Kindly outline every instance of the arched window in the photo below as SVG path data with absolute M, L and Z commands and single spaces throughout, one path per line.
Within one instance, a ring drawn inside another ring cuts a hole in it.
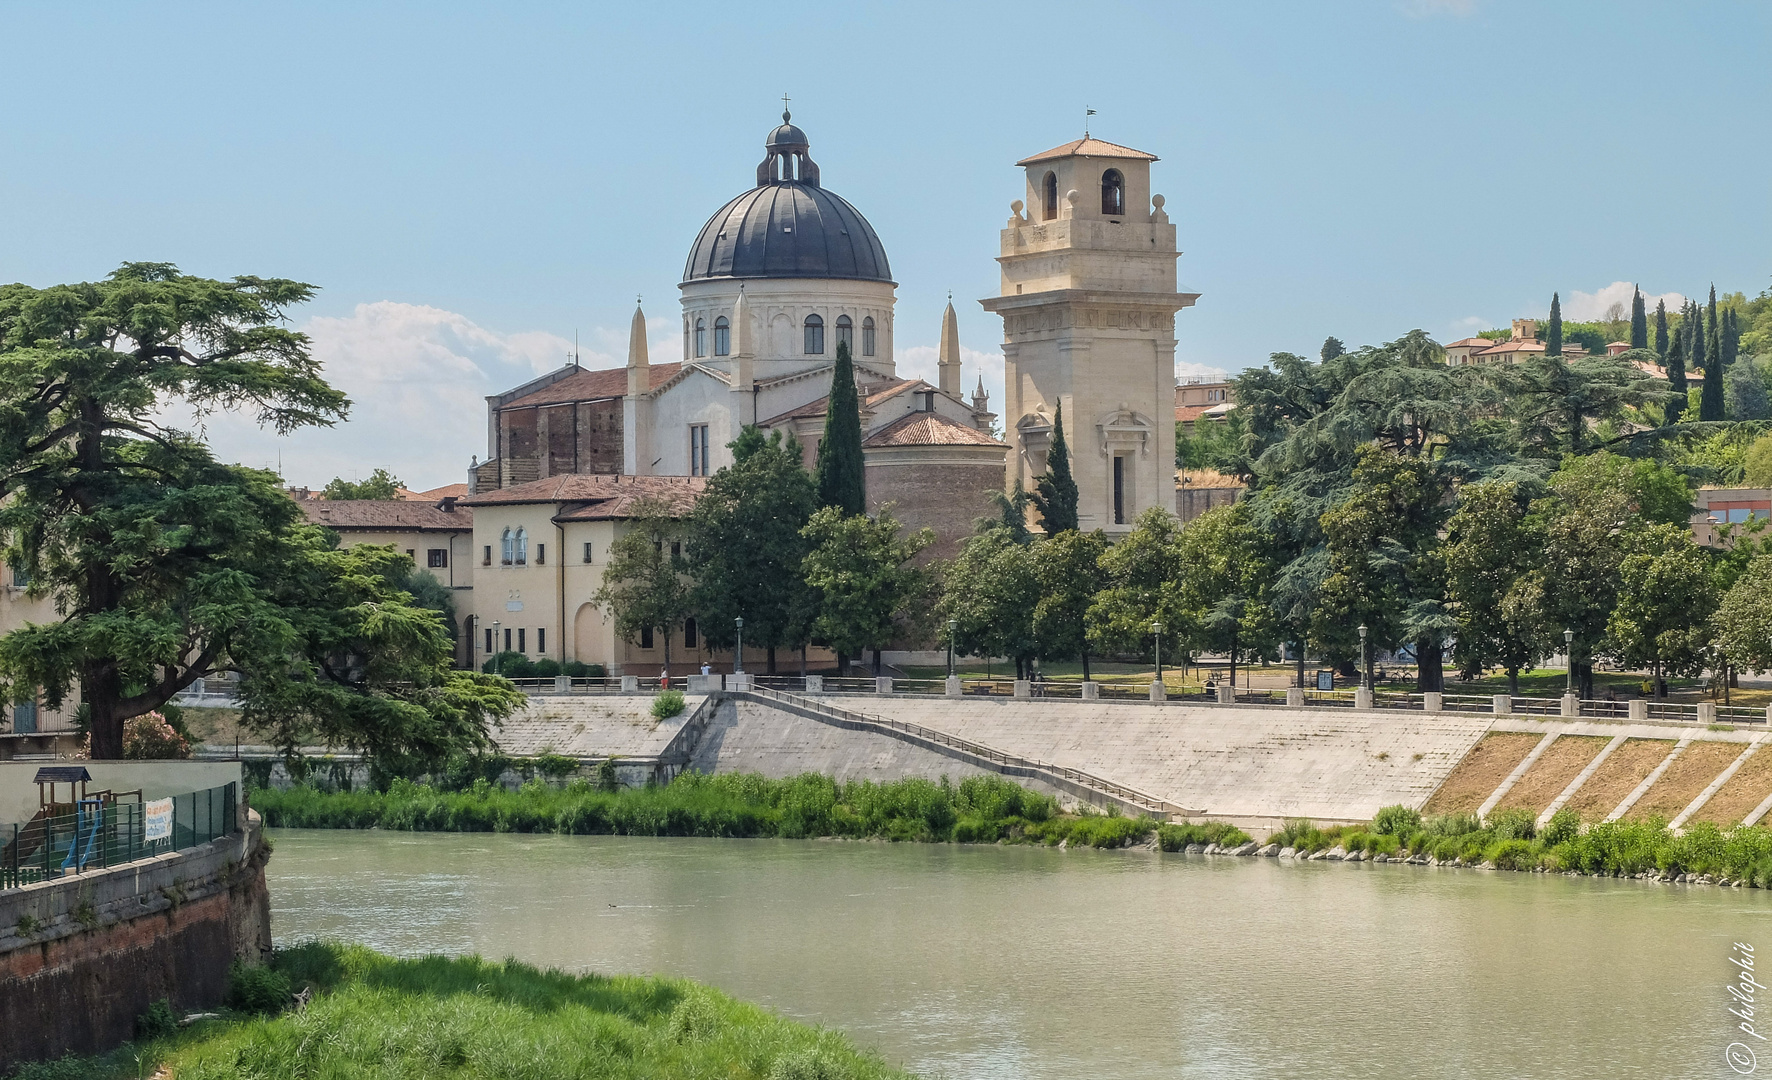
M 875 356 L 876 346 L 875 320 L 871 316 L 864 318 L 862 326 L 862 356 Z
M 1052 220 L 1056 218 L 1058 213 L 1058 198 L 1057 181 L 1055 173 L 1049 171 L 1046 175 L 1044 182 L 1043 207 L 1043 220 Z
M 705 348 L 705 323 L 700 317 L 695 320 L 694 337 L 694 356 L 700 358 L 706 355 Z
M 820 316 L 814 314 L 808 316 L 804 322 L 804 353 L 810 355 L 819 355 L 824 353 L 824 323 Z
M 714 327 L 714 355 L 719 356 L 726 356 L 730 354 L 730 324 L 726 317 L 722 316 L 717 318 Z
M 836 325 L 836 336 L 839 347 L 846 346 L 854 353 L 853 325 L 851 318 L 845 314 L 838 318 Z
M 528 538 L 526 528 L 520 527 L 516 530 L 515 541 L 515 565 L 527 565 Z
M 1102 200 L 1102 213 L 1107 216 L 1125 216 L 1125 199 L 1124 180 L 1119 170 L 1109 169 L 1103 175 L 1101 184 Z
M 501 565 L 512 565 L 514 561 L 514 533 L 509 527 L 503 530 L 501 542 Z

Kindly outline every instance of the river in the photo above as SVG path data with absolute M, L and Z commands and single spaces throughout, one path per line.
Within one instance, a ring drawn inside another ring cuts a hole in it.
M 1416 867 L 986 846 L 280 830 L 268 870 L 278 944 L 315 936 L 362 942 L 395 954 L 474 952 L 572 970 L 691 976 L 800 1020 L 835 1026 L 905 1067 L 931 1077 L 1048 1080 L 1162 1078 L 1653 1078 L 1733 1076 L 1723 1056 L 1732 1041 L 1751 1046 L 1772 1072 L 1772 1045 L 1736 1032 L 1726 989 L 1733 941 L 1772 951 L 1772 894 L 1762 891 Z

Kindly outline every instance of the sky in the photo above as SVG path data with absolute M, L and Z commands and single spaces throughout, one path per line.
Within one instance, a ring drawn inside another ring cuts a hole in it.
M 898 286 L 896 334 L 900 372 L 933 378 L 941 310 L 953 292 L 969 388 L 978 374 L 1001 403 L 1000 325 L 976 303 L 996 292 L 997 233 L 1024 187 L 1013 161 L 1081 136 L 1087 107 L 1093 135 L 1159 155 L 1152 181 L 1180 235 L 1179 281 L 1202 298 L 1177 318 L 1178 377 L 1235 373 L 1283 350 L 1314 356 L 1326 336 L 1377 344 L 1419 327 L 1444 342 L 1545 312 L 1557 291 L 1567 318 L 1595 317 L 1638 282 L 1648 295 L 1761 290 L 1772 284 L 1772 161 L 1762 113 L 1772 95 L 1772 5 L 1385 0 L 1318 3 L 457 4 L 9 3 L 1 6 L 0 281 L 43 285 L 100 278 L 125 260 L 171 261 L 190 274 L 288 276 L 321 288 L 291 319 L 355 406 L 341 426 L 278 438 L 233 415 L 207 418 L 204 429 L 220 454 L 314 485 L 387 467 L 417 489 L 459 481 L 485 445 L 485 397 L 563 364 L 576 346 L 587 366 L 620 365 L 636 296 L 643 299 L 655 358 L 681 351 L 676 286 L 692 239 L 715 209 L 748 187 L 786 93 L 827 186 L 857 206 L 882 236 Z

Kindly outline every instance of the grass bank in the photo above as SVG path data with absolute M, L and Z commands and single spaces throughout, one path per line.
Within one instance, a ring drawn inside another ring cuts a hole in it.
M 1529 810 L 1509 810 L 1493 815 L 1485 824 L 1472 815 L 1452 814 L 1423 819 L 1418 813 L 1401 806 L 1383 809 L 1370 825 L 1319 829 L 1304 821 L 1291 821 L 1269 841 L 1306 852 L 1340 849 L 1372 859 L 1429 859 L 1456 865 L 1491 866 L 1497 869 L 1661 878 L 1705 877 L 1757 887 L 1772 887 L 1772 828 L 1740 826 L 1725 831 L 1708 822 L 1693 823 L 1676 837 L 1660 819 L 1600 823 L 1583 830 L 1575 812 L 1561 809 L 1540 829 Z
M 144 1040 L 98 1059 L 68 1059 L 24 1067 L 18 1080 L 107 1080 L 169 1074 L 180 1080 L 239 1080 L 276 1077 L 391 1078 L 521 1077 L 534 1079 L 719 1077 L 740 1080 L 879 1080 L 910 1078 L 839 1034 L 794 1023 L 687 980 L 634 977 L 576 976 L 510 961 L 495 964 L 476 957 L 395 959 L 358 946 L 311 943 L 276 953 L 271 967 L 238 976 L 230 1000 L 238 1010 L 179 1030 L 168 1012 L 144 1014 Z M 312 998 L 299 1008 L 291 995 L 307 990 Z
M 1035 843 L 1114 848 L 1150 841 L 1158 826 L 1152 819 L 1111 814 L 1065 814 L 1054 798 L 993 775 L 970 776 L 957 784 L 916 779 L 879 783 L 859 780 L 841 784 L 817 773 L 776 781 L 756 774 L 683 774 L 667 785 L 609 790 L 581 780 L 558 787 L 535 780 L 511 790 L 480 780 L 455 792 L 397 780 L 385 791 L 326 791 L 302 785 L 285 790 L 254 789 L 250 801 L 271 826 L 298 828 L 378 828 L 410 831 L 505 832 L 723 837 L 836 838 L 975 843 Z

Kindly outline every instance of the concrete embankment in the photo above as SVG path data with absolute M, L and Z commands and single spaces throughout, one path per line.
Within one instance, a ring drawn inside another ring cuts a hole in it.
M 934 698 L 899 695 L 768 696 L 719 694 L 673 721 L 657 722 L 643 712 L 648 698 L 538 699 L 500 737 L 507 752 L 631 756 L 636 766 L 758 772 L 777 778 L 812 771 L 845 780 L 953 776 L 1010 769 L 903 733 L 869 729 L 783 703 L 825 704 L 855 716 L 939 732 L 1007 756 L 1085 772 L 1159 801 L 1176 816 L 1228 820 L 1260 836 L 1290 817 L 1327 823 L 1367 821 L 1382 806 L 1400 804 L 1433 812 L 1482 812 L 1521 807 L 1543 817 L 1566 805 L 1590 821 L 1658 815 L 1675 822 L 1757 820 L 1772 807 L 1772 754 L 1755 755 L 1763 734 L 1695 725 L 1392 710 L 1357 712 L 1345 709 Z M 1066 795 L 1065 790 L 1023 776 L 1021 781 Z
M 175 1010 L 200 1010 L 220 1004 L 225 993 L 229 966 L 236 958 L 258 963 L 272 948 L 264 868 L 269 852 L 258 816 L 250 813 L 238 831 L 211 842 L 159 857 L 33 884 L 0 894 L 0 1074 L 21 1061 L 105 1051 L 133 1037 L 135 1018 L 157 999 L 168 998 Z

